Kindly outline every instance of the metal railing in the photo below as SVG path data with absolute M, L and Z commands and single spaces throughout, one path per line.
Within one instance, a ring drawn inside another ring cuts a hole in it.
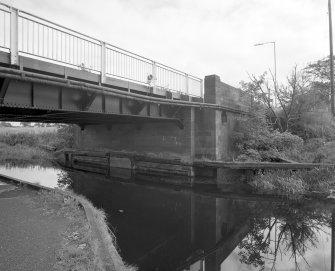
M 193 76 L 136 54 L 86 35 L 26 12 L 17 9 L 7 5 L 0 3 L 0 49 L 9 52 L 11 56 L 11 64 L 18 65 L 18 56 L 21 55 L 45 60 L 51 62 L 86 70 L 92 72 L 101 74 L 101 83 L 106 82 L 106 77 L 118 78 L 129 81 L 151 86 L 155 92 L 159 88 L 191 95 L 203 97 L 203 92 L 202 79 Z
M 9 50 L 10 44 L 10 13 L 9 9 L 5 6 L 1 6 L 0 4 L 0 48 L 7 49 Z

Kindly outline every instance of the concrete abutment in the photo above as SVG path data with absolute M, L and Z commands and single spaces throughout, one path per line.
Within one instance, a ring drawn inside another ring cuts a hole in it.
M 142 172 L 173 173 L 193 177 L 198 171 L 192 167 L 192 162 L 196 159 L 220 160 L 227 161 L 232 160 L 234 153 L 232 137 L 236 124 L 236 120 L 243 111 L 247 111 L 250 99 L 244 96 L 241 90 L 223 83 L 217 75 L 205 76 L 205 83 L 204 102 L 231 108 L 231 110 L 226 110 L 197 107 L 180 107 L 175 109 L 175 116 L 182 122 L 183 128 L 172 122 L 138 123 L 121 123 L 110 126 L 104 125 L 90 125 L 82 129 L 77 127 L 75 139 L 77 150 L 86 151 L 86 158 L 88 157 L 87 153 L 91 151 L 98 151 L 108 153 L 109 164 L 114 163 L 116 167 L 135 169 Z M 128 162 L 117 162 L 118 158 L 128 159 Z M 216 175 L 216 173 L 207 173 L 205 175 Z M 145 157 L 150 158 L 149 161 L 145 161 Z M 71 158 L 69 164 L 73 165 Z

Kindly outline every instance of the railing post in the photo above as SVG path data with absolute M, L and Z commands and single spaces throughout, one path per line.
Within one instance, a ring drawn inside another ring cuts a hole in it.
M 203 102 L 204 101 L 204 97 L 203 86 L 203 81 L 204 80 L 200 79 L 200 97 L 203 98 Z
M 11 7 L 10 10 L 10 64 L 13 65 L 19 65 L 18 50 L 18 9 Z
M 101 65 L 100 69 L 101 75 L 101 83 L 105 83 L 106 81 L 106 43 L 102 41 L 100 42 L 101 44 Z
M 152 61 L 152 68 L 153 84 L 153 94 L 156 94 L 156 90 L 157 78 L 157 66 L 155 61 Z
M 186 94 L 189 94 L 189 75 L 187 74 L 185 74 L 185 90 Z

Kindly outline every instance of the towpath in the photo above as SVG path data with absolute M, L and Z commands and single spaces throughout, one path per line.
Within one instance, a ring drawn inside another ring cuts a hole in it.
M 49 214 L 42 206 L 36 206 L 36 201 L 33 199 L 39 195 L 35 191 L 0 182 L 0 270 L 23 271 L 54 270 L 56 259 L 57 250 L 61 249 L 62 232 L 65 232 L 69 222 L 67 218 L 54 212 Z

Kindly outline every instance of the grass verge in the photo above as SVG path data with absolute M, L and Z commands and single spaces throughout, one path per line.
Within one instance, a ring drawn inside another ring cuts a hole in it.
M 67 147 L 71 147 L 73 144 L 73 126 L 64 126 L 62 127 L 22 127 L 18 128 L 10 127 L 4 127 L 0 128 L 0 163 L 19 166 L 26 165 L 34 165 L 47 166 L 52 164 L 55 159 L 52 152 L 48 152 L 46 149 L 58 150 Z
M 19 144 L 12 146 L 6 144 L 0 141 L 0 164 L 9 164 L 18 166 L 25 165 L 37 165 L 46 166 L 51 165 L 54 159 L 51 153 L 34 146 L 30 146 Z
M 40 191 L 36 201 L 36 206 L 42 206 L 46 213 L 50 213 L 57 212 L 58 215 L 63 215 L 69 219 L 69 226 L 62 236 L 62 245 L 57 254 L 57 262 L 55 266 L 55 270 L 101 270 L 134 271 L 136 268 L 126 265 L 120 256 L 116 248 L 115 236 L 109 230 L 104 212 L 95 208 L 88 200 L 83 197 L 67 192 L 68 196 L 64 196 L 63 193 L 44 191 Z M 95 223 L 93 226 L 87 216 L 87 207 L 95 219 Z M 97 238 L 96 233 L 98 232 L 102 235 Z M 112 267 L 107 263 L 112 262 Z M 104 252 L 107 248 L 108 253 Z M 107 265 L 112 268 L 106 268 Z M 100 248 L 104 245 L 104 249 Z

